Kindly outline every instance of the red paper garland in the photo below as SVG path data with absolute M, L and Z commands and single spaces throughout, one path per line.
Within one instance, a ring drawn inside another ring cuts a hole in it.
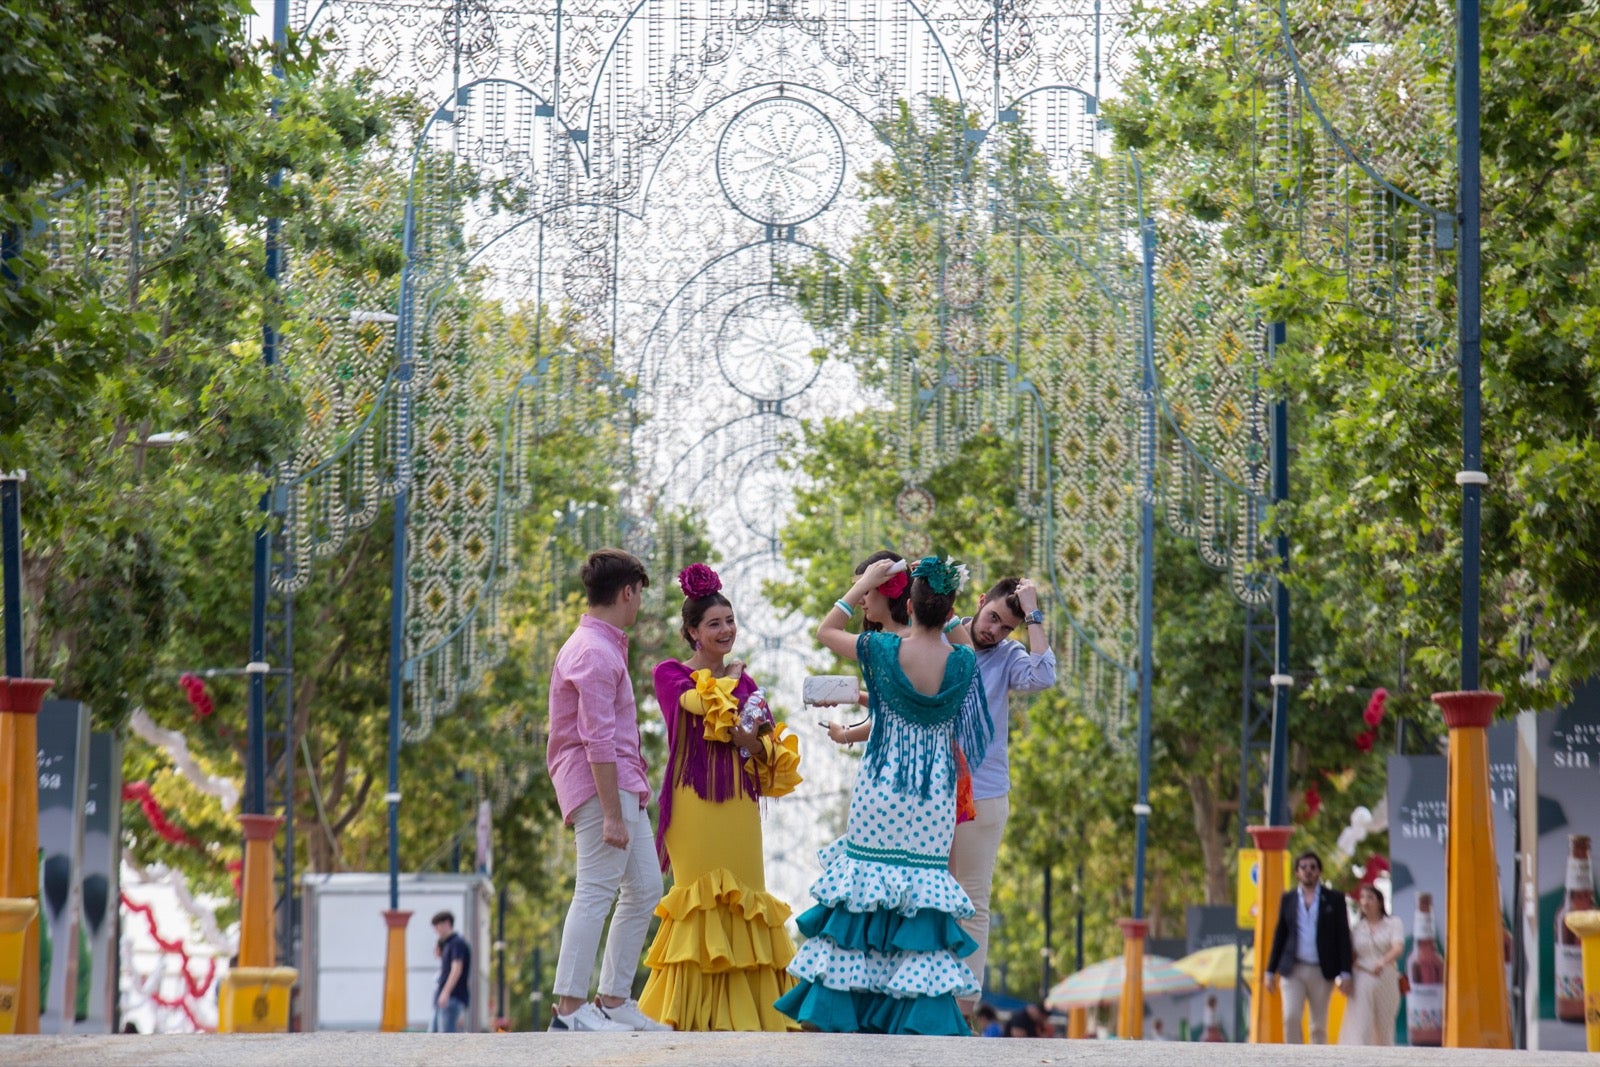
M 1363 714 L 1363 722 L 1369 727 L 1374 728 L 1378 726 L 1382 719 L 1388 694 L 1386 689 L 1381 687 L 1375 689 Z
M 200 851 L 204 850 L 202 844 L 171 822 L 153 795 L 147 782 L 138 781 L 123 784 L 123 801 L 137 801 L 151 827 L 169 844 L 182 845 Z
M 162 994 L 158 988 L 151 993 L 151 1000 L 164 1008 L 181 1010 L 195 1030 L 203 1032 L 209 1030 L 195 1015 L 190 1001 L 204 998 L 210 990 L 216 978 L 217 963 L 215 957 L 207 958 L 205 978 L 196 979 L 189 969 L 192 961 L 182 940 L 169 940 L 161 936 L 153 908 L 149 905 L 133 900 L 123 891 L 120 896 L 121 907 L 143 917 L 150 935 L 164 953 L 180 956 L 180 969 L 187 995 L 168 997 Z
M 192 707 L 195 718 L 204 718 L 210 716 L 214 710 L 213 702 L 206 690 L 204 681 L 192 673 L 185 673 L 180 678 L 180 684 L 184 689 L 188 700 Z

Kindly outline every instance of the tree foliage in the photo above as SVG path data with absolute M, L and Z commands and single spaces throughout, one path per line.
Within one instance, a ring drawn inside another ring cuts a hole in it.
M 1231 5 L 1150 3 L 1144 9 L 1145 48 L 1124 100 L 1106 110 L 1120 137 L 1169 171 L 1173 199 L 1219 219 L 1219 239 L 1263 248 L 1272 266 L 1254 294 L 1265 313 L 1286 322 L 1288 340 L 1272 378 L 1291 403 L 1294 458 L 1290 507 L 1279 517 L 1292 537 L 1294 595 L 1318 604 L 1331 642 L 1307 658 L 1317 685 L 1331 693 L 1351 684 L 1387 684 L 1403 714 L 1430 719 L 1427 693 L 1459 687 L 1460 493 L 1451 477 L 1461 464 L 1460 385 L 1455 375 L 1417 368 L 1395 356 L 1388 326 L 1353 308 L 1341 277 L 1321 273 L 1292 243 L 1270 238 L 1250 198 L 1251 89 L 1231 32 Z M 1596 669 L 1596 510 L 1600 486 L 1594 443 L 1600 371 L 1594 356 L 1597 280 L 1589 256 L 1600 222 L 1600 203 L 1593 194 L 1600 158 L 1594 146 L 1596 42 L 1585 20 L 1593 5 L 1496 2 L 1483 7 L 1483 468 L 1490 477 L 1483 510 L 1482 685 L 1508 694 L 1507 709 L 1551 706 Z M 1445 314 L 1455 308 L 1454 286 L 1446 284 L 1437 297 Z M 1409 188 L 1428 175 L 1385 175 Z M 1328 92 L 1320 73 L 1312 69 L 1313 91 Z M 1405 32 L 1431 32 L 1419 21 Z

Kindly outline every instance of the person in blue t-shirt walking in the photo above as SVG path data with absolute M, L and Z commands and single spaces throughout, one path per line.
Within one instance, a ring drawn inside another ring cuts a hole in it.
M 471 949 L 465 939 L 455 932 L 453 912 L 446 910 L 433 915 L 432 924 L 439 939 L 436 951 L 441 963 L 435 998 L 435 1008 L 429 1032 L 453 1033 L 463 1031 L 462 1021 L 470 1002 L 470 985 Z

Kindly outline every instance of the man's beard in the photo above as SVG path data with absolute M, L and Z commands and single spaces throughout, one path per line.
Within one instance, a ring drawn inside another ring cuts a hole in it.
M 986 642 L 980 638 L 978 631 L 977 617 L 975 616 L 970 629 L 970 637 L 974 648 L 978 650 L 987 650 L 996 647 L 1001 639 L 991 640 Z

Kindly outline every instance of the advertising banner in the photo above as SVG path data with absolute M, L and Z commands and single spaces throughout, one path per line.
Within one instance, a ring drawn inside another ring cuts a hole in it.
M 1538 994 L 1527 1010 L 1533 1020 L 1528 1037 L 1529 1047 L 1544 1050 L 1585 1050 L 1585 1036 L 1581 955 L 1575 938 L 1563 924 L 1566 911 L 1595 907 L 1593 867 L 1589 849 L 1600 832 L 1600 684 L 1591 682 L 1579 688 L 1569 706 L 1537 716 L 1536 787 L 1530 791 L 1535 808 L 1529 821 L 1537 828 L 1537 840 L 1529 850 L 1529 861 L 1536 874 L 1536 928 L 1528 939 L 1529 966 L 1537 973 L 1529 988 Z
M 1254 931 L 1260 911 L 1260 864 L 1261 852 L 1256 849 L 1240 849 L 1238 857 L 1236 895 L 1236 922 L 1239 929 Z M 1283 879 L 1281 884 L 1287 889 L 1291 883 L 1290 877 L 1291 861 L 1289 853 L 1285 852 L 1283 856 Z
M 84 810 L 84 840 L 81 876 L 82 922 L 80 938 L 86 949 L 78 955 L 86 967 L 78 982 L 77 1031 L 81 1033 L 116 1033 L 117 1026 L 120 923 L 121 746 L 113 733 L 96 731 L 90 734 L 87 786 Z
M 37 718 L 38 838 L 41 848 L 40 895 L 40 946 L 42 967 L 40 1033 L 71 1033 L 76 1012 L 80 953 L 79 928 L 82 902 L 81 871 L 89 746 L 89 709 L 78 701 L 45 700 Z
M 1401 919 L 1407 933 L 1407 950 L 1402 962 L 1413 992 L 1406 997 L 1398 1026 L 1399 1038 L 1415 1045 L 1438 1046 L 1442 1039 L 1443 1000 L 1442 969 L 1446 953 L 1447 890 L 1445 864 L 1448 831 L 1447 760 L 1443 755 L 1395 756 L 1388 757 L 1388 808 L 1390 815 L 1391 913 Z M 1494 827 L 1507 969 L 1511 959 L 1510 919 L 1515 901 L 1517 776 L 1515 723 L 1504 722 L 1488 729 L 1491 793 L 1494 804 Z M 1418 954 L 1415 943 L 1418 927 L 1434 930 L 1433 944 Z

